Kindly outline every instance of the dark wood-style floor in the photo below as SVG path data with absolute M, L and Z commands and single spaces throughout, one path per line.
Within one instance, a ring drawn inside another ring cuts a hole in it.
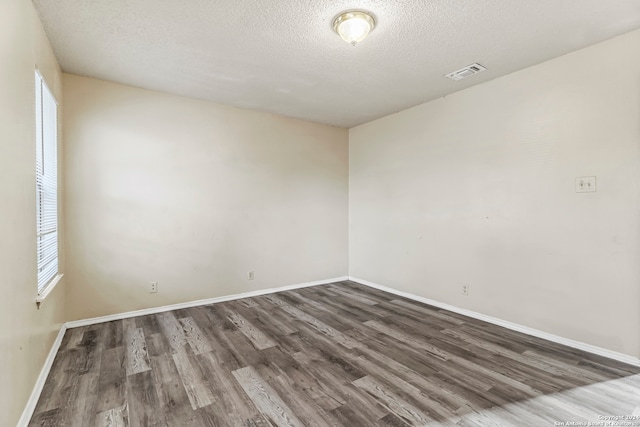
M 608 416 L 638 415 L 632 425 L 640 425 L 640 369 L 348 282 L 338 283 L 140 317 L 67 330 L 30 425 L 35 426 L 445 426 L 552 426 L 557 422 L 597 422 Z

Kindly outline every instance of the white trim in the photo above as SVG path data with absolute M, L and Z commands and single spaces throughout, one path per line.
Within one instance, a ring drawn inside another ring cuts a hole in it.
M 58 106 L 60 105 L 56 98 L 53 91 L 51 90 L 43 76 L 43 72 L 42 74 L 40 70 L 36 65 L 35 70 L 35 71 L 39 76 L 42 82 L 46 88 L 51 94 L 54 101 L 57 107 Z
M 64 275 L 62 274 L 57 274 L 51 281 L 51 282 L 44 287 L 42 291 L 36 298 L 36 302 L 38 306 L 38 308 L 45 299 L 51 292 L 60 281 Z
M 30 421 L 64 335 L 67 329 L 127 318 L 198 306 L 262 295 L 313 286 L 326 284 L 348 280 L 390 293 L 490 323 L 512 330 L 554 342 L 636 366 L 640 366 L 640 359 L 621 353 L 551 334 L 521 325 L 423 297 L 374 283 L 363 279 L 346 276 L 336 278 L 253 291 L 249 292 L 158 307 L 93 318 L 68 322 L 63 324 L 50 350 L 17 426 L 26 427 Z
M 602 356 L 635 366 L 640 366 L 640 359 L 632 356 L 563 337 L 497 318 L 430 299 L 374 283 L 360 278 L 350 277 L 348 280 L 364 285 L 420 302 L 463 315 L 500 326 L 505 328 L 543 339 Z
M 37 379 L 29 399 L 17 424 L 18 427 L 26 427 L 30 421 L 51 368 L 60 346 L 66 330 L 68 329 L 121 319 L 191 307 L 233 300 L 290 290 L 319 285 L 349 280 L 348 275 L 335 278 L 260 290 L 252 291 L 244 293 L 212 298 L 152 308 L 81 320 L 68 322 L 62 325 L 57 337 L 54 342 L 42 369 Z
M 127 312 L 92 318 L 67 322 L 65 325 L 68 329 L 128 318 L 193 307 L 257 296 L 301 288 L 349 280 L 349 276 L 341 276 L 341 277 L 304 283 L 247 292 L 243 293 L 211 298 L 157 307 L 150 308 Z
M 62 341 L 67 328 L 64 324 L 63 324 L 51 348 L 39 375 L 36 380 L 34 387 L 21 416 L 17 424 L 18 427 L 26 427 L 30 421 L 49 373 Z

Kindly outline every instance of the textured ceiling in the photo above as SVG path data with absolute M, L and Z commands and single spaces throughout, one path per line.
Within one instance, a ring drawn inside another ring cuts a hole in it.
M 570 52 L 640 27 L 640 0 L 628 0 L 320 0 L 34 0 L 61 68 L 66 72 L 258 110 L 344 127 L 351 127 Z M 342 11 L 355 8 L 368 10 L 376 17 L 377 25 L 368 38 L 354 48 L 344 42 L 331 30 L 332 19 Z M 487 66 L 488 70 L 458 82 L 447 80 L 443 75 L 474 62 Z

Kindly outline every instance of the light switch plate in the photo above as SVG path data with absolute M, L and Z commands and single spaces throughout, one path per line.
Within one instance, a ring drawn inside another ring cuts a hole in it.
M 577 193 L 596 192 L 597 188 L 596 187 L 596 176 L 587 176 L 585 177 L 580 177 L 576 178 L 575 185 L 575 190 Z

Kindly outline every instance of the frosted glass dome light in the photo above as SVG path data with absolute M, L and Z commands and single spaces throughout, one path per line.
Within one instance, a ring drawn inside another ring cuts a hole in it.
M 340 14 L 333 22 L 333 27 L 343 40 L 353 45 L 354 46 L 365 38 L 375 26 L 375 22 L 372 16 L 365 12 L 357 11 L 351 11 Z

